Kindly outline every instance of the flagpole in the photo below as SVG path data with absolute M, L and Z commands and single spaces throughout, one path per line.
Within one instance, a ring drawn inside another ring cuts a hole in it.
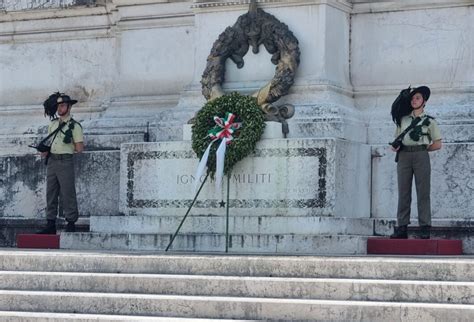
M 229 240 L 229 200 L 230 182 L 230 178 L 231 174 L 230 173 L 226 176 L 228 177 L 227 186 L 227 194 L 226 213 L 226 245 L 225 250 L 226 254 L 228 252 Z
M 166 252 L 168 251 L 172 244 L 179 231 L 184 223 L 184 222 L 187 217 L 197 198 L 207 179 L 209 175 L 209 172 L 208 172 L 200 187 L 195 196 L 185 215 L 182 220 L 176 231 L 172 237 L 165 251 Z

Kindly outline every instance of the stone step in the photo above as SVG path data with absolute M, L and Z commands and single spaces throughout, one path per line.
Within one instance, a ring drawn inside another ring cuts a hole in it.
M 373 234 L 373 220 L 369 218 L 344 218 L 309 216 L 254 216 L 229 216 L 229 232 L 235 234 L 283 234 L 289 231 L 299 232 L 297 234 L 322 235 L 362 235 L 367 236 Z M 174 234 L 184 215 L 182 216 L 91 216 L 90 221 L 91 231 L 104 233 L 123 234 L 129 233 L 134 234 Z M 224 233 L 226 226 L 225 213 L 221 216 L 207 215 L 191 215 L 187 217 L 180 231 L 182 233 Z
M 4 249 L 0 251 L 0 270 L 7 271 L 83 272 L 87 273 L 172 274 L 201 275 L 286 277 L 315 278 L 335 278 L 438 281 L 460 281 L 470 282 L 474 281 L 474 262 L 472 258 L 446 257 L 420 257 L 356 256 L 351 257 L 311 256 L 205 255 L 187 254 L 150 254 L 145 252 L 133 253 L 106 252 L 64 251 L 41 251 L 37 250 L 31 251 Z
M 474 304 L 474 282 L 451 282 L 384 280 L 323 278 L 254 277 L 238 276 L 179 275 L 159 274 L 128 274 L 94 273 L 42 272 L 22 272 L 0 271 L 0 289 L 5 290 L 81 292 L 153 294 L 172 295 L 246 297 L 271 298 L 313 299 L 359 301 L 414 302 L 458 304 Z
M 434 316 L 441 321 L 455 320 L 472 321 L 474 317 L 474 305 L 418 303 L 343 301 L 284 299 L 235 297 L 158 295 L 70 292 L 8 291 L 0 291 L 0 310 L 70 313 L 98 314 L 139 315 L 204 318 L 226 318 L 298 320 L 305 319 L 318 320 L 382 320 L 393 321 L 401 319 L 423 321 L 432 320 Z
M 317 235 L 275 234 L 229 234 L 229 252 L 234 253 L 305 254 L 334 254 L 343 255 L 366 254 L 368 236 L 342 235 Z M 119 234 L 97 233 L 61 233 L 60 248 L 64 249 L 95 250 L 128 250 L 151 251 L 164 251 L 170 241 L 172 234 Z M 224 252 L 226 243 L 225 234 L 203 234 L 178 234 L 174 241 L 170 251 L 201 252 Z
M 20 155 L 31 154 L 37 154 L 36 150 L 28 146 L 39 142 L 44 134 L 28 134 L 22 135 L 0 135 L 0 156 Z
M 48 312 L 44 313 L 40 312 L 26 312 L 4 311 L 0 311 L 0 320 L 6 322 L 32 322 L 30 321 L 41 322 L 70 321 L 87 322 L 102 321 L 106 322 L 119 321 L 149 321 L 192 322 L 208 322 L 217 321 L 216 319 L 204 319 L 161 317 L 118 315 L 85 314 L 63 313 L 58 313 Z M 218 321 L 229 322 L 232 321 L 252 321 L 250 320 L 226 320 L 220 319 Z

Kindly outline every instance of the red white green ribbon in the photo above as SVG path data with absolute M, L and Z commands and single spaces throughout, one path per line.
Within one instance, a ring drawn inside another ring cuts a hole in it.
M 233 134 L 242 127 L 242 123 L 234 122 L 236 117 L 234 114 L 227 112 L 224 118 L 221 118 L 217 116 L 214 116 L 214 122 L 217 124 L 212 129 L 208 131 L 208 134 L 213 141 L 225 138 L 228 145 L 233 139 Z
M 216 191 L 220 190 L 222 182 L 224 167 L 226 147 L 234 139 L 233 134 L 242 127 L 242 123 L 238 122 L 234 122 L 236 117 L 234 114 L 227 112 L 223 119 L 215 115 L 213 119 L 216 124 L 212 129 L 208 131 L 208 135 L 212 140 L 201 159 L 197 169 L 195 178 L 201 178 L 204 172 L 208 160 L 210 149 L 213 143 L 219 140 L 222 140 L 216 152 Z M 199 180 L 196 180 L 195 185 L 195 192 L 197 188 Z

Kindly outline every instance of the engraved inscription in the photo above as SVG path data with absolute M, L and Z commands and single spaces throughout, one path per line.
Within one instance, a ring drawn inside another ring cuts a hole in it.
M 327 206 L 326 194 L 327 152 L 325 147 L 317 148 L 312 147 L 304 148 L 293 148 L 258 149 L 251 156 L 255 161 L 250 164 L 251 171 L 247 171 L 243 168 L 232 174 L 230 179 L 231 195 L 229 205 L 234 208 L 323 208 Z M 188 207 L 194 195 L 194 188 L 198 181 L 193 174 L 184 172 L 180 169 L 193 169 L 195 162 L 195 156 L 192 151 L 147 151 L 139 152 L 133 151 L 127 154 L 127 180 L 126 191 L 128 208 L 184 208 Z M 212 179 L 208 178 L 203 190 L 194 207 L 199 208 L 218 208 L 220 199 L 227 182 L 226 177 L 221 191 L 216 191 Z M 271 162 L 274 166 L 269 168 L 267 162 Z M 204 177 L 199 178 L 200 182 L 204 181 Z
M 258 173 L 254 174 L 248 173 L 241 173 L 237 174 L 231 174 L 231 183 L 236 184 L 267 184 L 271 183 L 271 177 L 272 177 L 270 173 Z M 182 185 L 193 184 L 197 181 L 194 175 L 184 174 L 178 174 L 176 177 L 176 185 Z M 205 175 L 203 175 L 198 181 L 203 182 Z M 210 181 L 211 183 L 215 180 L 211 178 Z

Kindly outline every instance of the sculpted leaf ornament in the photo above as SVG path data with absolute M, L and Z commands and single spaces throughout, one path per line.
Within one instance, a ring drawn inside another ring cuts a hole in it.
M 244 65 L 244 57 L 251 46 L 254 54 L 259 53 L 259 46 L 263 45 L 268 52 L 272 55 L 271 62 L 276 65 L 274 77 L 264 86 L 251 95 L 257 99 L 257 103 L 266 115 L 266 119 L 286 123 L 284 120 L 290 118 L 294 115 L 294 107 L 289 104 L 278 107 L 271 105 L 283 96 L 288 94 L 290 87 L 294 84 L 295 73 L 300 61 L 300 53 L 298 41 L 286 24 L 282 23 L 275 17 L 258 8 L 255 1 L 251 1 L 249 12 L 239 17 L 237 21 L 232 27 L 228 27 L 219 36 L 215 42 L 207 59 L 207 65 L 203 73 L 201 82 L 202 86 L 202 93 L 208 101 L 219 97 L 225 94 L 222 88 L 225 78 L 225 62 L 229 57 L 241 69 Z

